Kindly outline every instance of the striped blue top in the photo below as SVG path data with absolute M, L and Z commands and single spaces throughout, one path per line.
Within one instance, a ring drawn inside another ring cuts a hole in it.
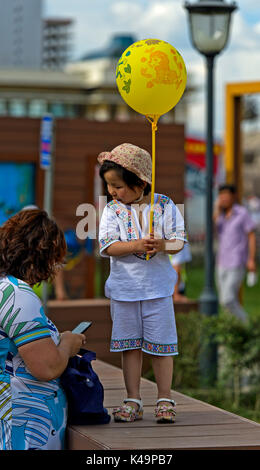
M 62 449 L 63 445 L 66 422 L 66 399 L 58 379 L 47 382 L 42 382 L 36 379 L 30 372 L 19 353 L 19 348 L 33 341 L 51 338 L 57 346 L 61 338 L 55 326 L 45 314 L 40 299 L 28 284 L 12 276 L 0 277 L 0 450 L 57 449 Z

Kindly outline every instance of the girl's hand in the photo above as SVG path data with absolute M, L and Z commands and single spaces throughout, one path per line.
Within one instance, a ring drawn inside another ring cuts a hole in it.
M 135 244 L 134 247 L 133 253 L 137 253 L 142 254 L 142 253 L 147 251 L 147 242 L 146 238 L 142 238 L 134 241 Z
M 160 238 L 155 238 L 154 234 L 152 233 L 151 233 L 149 238 L 147 238 L 147 239 L 149 250 L 147 250 L 148 255 L 149 254 L 153 254 L 159 252 L 164 252 L 165 250 L 165 240 Z
M 166 240 L 157 238 L 159 239 L 154 238 L 154 234 L 150 234 L 150 236 L 148 236 L 142 239 L 137 240 L 138 244 L 138 249 L 135 251 L 140 252 L 145 252 L 150 255 L 160 252 L 165 250 L 165 241 Z

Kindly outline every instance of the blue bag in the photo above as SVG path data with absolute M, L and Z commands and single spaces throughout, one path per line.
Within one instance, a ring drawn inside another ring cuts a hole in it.
M 92 368 L 91 361 L 97 358 L 95 352 L 84 350 L 80 350 L 79 354 L 70 359 L 67 367 L 61 376 L 61 384 L 66 394 L 68 403 L 68 424 L 80 425 L 97 424 L 107 424 L 110 420 L 110 416 L 107 411 L 103 406 L 104 394 L 104 389 L 97 375 Z

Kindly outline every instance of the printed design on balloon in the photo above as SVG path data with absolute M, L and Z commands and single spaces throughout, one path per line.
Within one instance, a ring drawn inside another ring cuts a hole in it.
M 161 40 L 153 39 L 147 39 L 149 40 L 145 40 L 145 44 L 149 45 L 158 44 L 162 42 Z
M 183 66 L 180 60 L 178 63 L 177 53 L 171 48 L 171 52 L 174 56 L 174 60 L 176 64 L 178 71 L 170 69 L 169 59 L 166 53 L 162 51 L 155 50 L 152 48 L 145 51 L 146 56 L 141 57 L 141 61 L 146 66 L 141 68 L 141 75 L 148 79 L 146 86 L 148 88 L 152 88 L 156 84 L 175 85 L 177 90 L 181 84 L 183 80 L 182 81 Z
M 131 66 L 128 62 L 126 57 L 124 60 L 120 61 L 119 62 L 117 66 L 116 73 L 116 78 L 120 77 L 123 81 L 124 82 L 124 86 L 121 88 L 127 93 L 131 92 L 130 91 L 131 83 L 131 78 L 128 78 L 129 74 L 131 74 L 132 70 Z M 126 56 L 129 56 L 131 53 L 129 50 L 126 54 Z M 122 66 L 120 71 L 119 67 Z
M 144 47 L 146 44 L 149 45 L 159 44 L 163 42 L 162 40 L 154 39 L 146 39 L 148 40 L 144 40 L 137 42 L 133 43 L 130 47 L 129 45 L 129 49 L 134 48 Z

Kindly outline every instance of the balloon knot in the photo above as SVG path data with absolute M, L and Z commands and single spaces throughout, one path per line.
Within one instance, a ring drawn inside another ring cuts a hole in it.
M 157 122 L 158 123 L 159 116 L 155 115 L 152 117 L 151 117 L 147 115 L 145 116 L 147 120 L 151 123 L 152 127 L 153 132 L 158 130 Z

